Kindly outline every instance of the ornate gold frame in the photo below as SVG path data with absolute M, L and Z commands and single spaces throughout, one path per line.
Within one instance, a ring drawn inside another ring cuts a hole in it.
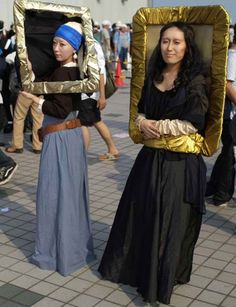
M 91 18 L 89 9 L 85 7 L 79 7 L 67 6 L 58 4 L 44 3 L 34 1 L 20 0 L 15 0 L 14 5 L 14 18 L 16 31 L 17 47 L 17 51 L 20 62 L 20 70 L 22 85 L 25 90 L 35 94 L 56 93 L 60 93 L 93 92 L 98 90 L 99 78 L 99 72 L 92 31 Z M 89 77 L 79 81 L 51 82 L 31 82 L 30 73 L 28 69 L 27 60 L 24 25 L 25 15 L 26 10 L 49 11 L 62 13 L 68 17 L 73 17 L 77 16 L 82 18 L 82 24 L 84 28 L 84 33 L 87 52 L 84 58 L 82 69 Z
M 143 143 L 142 136 L 136 126 L 135 121 L 137 114 L 137 106 L 140 96 L 146 73 L 146 67 L 151 52 L 158 41 L 160 27 L 165 24 L 174 21 L 182 21 L 187 22 L 192 25 L 197 36 L 196 41 L 204 57 L 205 61 L 209 63 L 211 81 L 209 98 L 210 102 L 204 141 L 201 151 L 204 155 L 209 156 L 213 154 L 218 149 L 222 128 L 224 104 L 225 95 L 226 73 L 228 43 L 228 30 L 230 22 L 228 14 L 222 6 L 200 6 L 196 7 L 172 7 L 150 8 L 142 8 L 137 11 L 133 18 L 133 33 L 132 56 L 132 72 L 131 87 L 130 110 L 129 132 L 132 139 L 135 143 Z

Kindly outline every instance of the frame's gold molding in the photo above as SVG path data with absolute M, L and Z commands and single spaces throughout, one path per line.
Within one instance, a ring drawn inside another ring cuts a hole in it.
M 210 67 L 211 71 L 210 104 L 205 137 L 201 151 L 205 155 L 210 156 L 218 149 L 222 128 L 225 94 L 226 74 L 228 42 L 228 30 L 230 23 L 229 17 L 225 9 L 221 6 L 179 7 L 143 8 L 139 9 L 133 18 L 133 33 L 132 56 L 132 72 L 131 87 L 130 110 L 129 132 L 132 139 L 135 143 L 143 143 L 142 137 L 135 124 L 135 119 L 137 115 L 137 105 L 140 98 L 142 88 L 146 74 L 147 54 L 150 50 L 147 50 L 147 35 L 149 26 L 158 25 L 162 25 L 174 21 L 182 21 L 187 22 L 193 26 L 207 25 L 212 27 L 212 42 L 208 42 L 211 44 L 212 55 Z

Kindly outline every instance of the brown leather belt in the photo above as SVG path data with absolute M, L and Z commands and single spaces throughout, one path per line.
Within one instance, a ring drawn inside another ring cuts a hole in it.
M 40 141 L 42 142 L 44 137 L 48 134 L 51 133 L 64 130 L 67 129 L 73 129 L 79 127 L 81 127 L 81 124 L 80 119 L 71 119 L 73 120 L 68 120 L 61 123 L 55 124 L 50 124 L 45 127 L 41 127 L 38 131 L 38 136 Z

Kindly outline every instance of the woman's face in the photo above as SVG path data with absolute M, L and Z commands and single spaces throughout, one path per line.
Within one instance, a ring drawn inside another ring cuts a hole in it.
M 53 50 L 56 60 L 62 64 L 60 65 L 64 65 L 68 63 L 73 61 L 73 54 L 75 50 L 74 49 L 67 41 L 63 39 L 58 37 L 54 37 L 53 42 Z
M 163 59 L 167 65 L 179 65 L 184 57 L 187 47 L 183 32 L 179 29 L 176 27 L 171 27 L 164 32 L 161 41 L 161 52 Z

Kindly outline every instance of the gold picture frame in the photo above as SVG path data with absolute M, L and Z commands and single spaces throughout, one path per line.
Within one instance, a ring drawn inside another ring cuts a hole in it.
M 139 9 L 133 18 L 133 32 L 132 55 L 132 72 L 131 87 L 130 108 L 129 131 L 130 136 L 135 143 L 143 143 L 142 136 L 135 124 L 135 120 L 137 116 L 137 107 L 141 94 L 141 90 L 145 80 L 147 64 L 151 53 L 158 41 L 161 26 L 170 22 L 177 21 L 182 21 L 191 24 L 195 32 L 196 41 L 204 59 L 205 63 L 208 63 L 210 71 L 210 77 L 209 110 L 207 116 L 207 124 L 205 132 L 204 140 L 201 147 L 201 153 L 207 156 L 210 156 L 215 153 L 219 145 L 222 128 L 224 105 L 225 95 L 226 75 L 228 42 L 228 31 L 230 23 L 229 16 L 223 6 L 216 5 L 214 6 L 178 7 L 144 8 Z
M 27 91 L 36 94 L 63 93 L 94 92 L 98 90 L 99 82 L 99 70 L 94 43 L 91 20 L 90 11 L 87 7 L 82 7 L 69 6 L 59 4 L 45 3 L 35 1 L 23 0 L 15 0 L 14 5 L 14 20 L 16 32 L 17 48 L 17 52 L 20 64 L 20 71 L 22 87 Z M 27 11 L 42 12 L 57 12 L 62 14 L 69 18 L 80 17 L 82 20 L 82 25 L 84 30 L 84 34 L 86 49 L 83 59 L 81 70 L 88 76 L 82 80 L 58 82 L 33 82 L 31 77 L 27 62 L 27 52 L 25 32 L 24 26 L 26 13 Z

